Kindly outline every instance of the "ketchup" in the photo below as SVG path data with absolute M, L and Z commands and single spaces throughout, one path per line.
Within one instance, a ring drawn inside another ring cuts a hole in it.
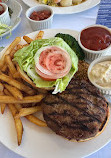
M 50 17 L 51 16 L 51 12 L 47 10 L 43 10 L 41 11 L 36 11 L 38 12 L 34 11 L 30 16 L 30 19 L 37 21 L 45 20 L 46 19 Z
M 97 51 L 102 50 L 108 47 L 111 43 L 111 33 L 107 30 L 104 28 L 97 26 L 99 27 L 92 27 L 85 29 L 81 32 L 81 36 L 80 39 L 83 46 L 88 49 Z
M 5 10 L 2 4 L 0 4 L 0 15 L 4 13 Z

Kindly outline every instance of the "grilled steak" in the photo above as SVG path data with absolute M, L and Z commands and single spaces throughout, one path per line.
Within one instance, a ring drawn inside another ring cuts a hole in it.
M 47 97 L 44 99 L 42 103 L 43 113 L 44 118 L 48 126 L 49 127 L 57 134 L 62 136 L 70 140 L 82 141 L 90 138 L 95 136 L 101 131 L 105 124 L 108 116 L 108 103 L 96 87 L 94 87 L 91 83 L 86 81 L 87 80 L 80 80 L 72 79 L 66 90 L 62 93 L 59 93 L 55 95 L 53 95 L 50 93 L 48 93 Z

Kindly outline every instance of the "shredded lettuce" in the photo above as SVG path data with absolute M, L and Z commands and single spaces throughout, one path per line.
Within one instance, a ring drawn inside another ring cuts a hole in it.
M 9 38 L 11 35 L 12 26 L 9 26 L 5 24 L 0 23 L 0 35 L 1 35 L 7 31 L 10 31 L 10 35 L 5 38 Z
M 36 40 L 32 42 L 31 43 L 30 45 L 19 50 L 15 53 L 14 57 L 14 61 L 18 62 L 19 65 L 21 69 L 27 73 L 27 74 L 33 81 L 36 85 L 37 87 L 42 88 L 46 88 L 55 87 L 53 94 L 64 91 L 69 83 L 73 76 L 76 72 L 78 69 L 78 58 L 75 53 L 64 40 L 58 37 L 56 37 L 54 38 L 46 39 Z M 47 46 L 58 46 L 60 47 L 69 53 L 70 57 L 71 57 L 72 65 L 70 72 L 64 77 L 56 80 L 57 81 L 48 81 L 44 80 L 36 73 L 35 68 L 34 57 L 37 51 L 41 48 Z

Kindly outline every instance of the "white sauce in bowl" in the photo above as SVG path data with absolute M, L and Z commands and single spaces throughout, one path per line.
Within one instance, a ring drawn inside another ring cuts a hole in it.
M 104 61 L 99 63 L 98 63 L 93 66 L 89 74 L 89 76 L 92 82 L 97 84 L 98 85 L 105 88 L 111 88 L 111 61 Z

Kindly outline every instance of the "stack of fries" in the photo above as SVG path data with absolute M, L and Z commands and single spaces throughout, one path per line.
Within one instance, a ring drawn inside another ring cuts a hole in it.
M 6 107 L 7 106 L 10 110 L 14 119 L 15 125 L 16 130 L 17 134 L 18 145 L 20 145 L 22 140 L 23 130 L 22 120 L 19 118 L 24 117 L 30 121 L 31 122 L 39 126 L 43 126 L 43 127 L 47 126 L 46 123 L 33 115 L 36 112 L 41 111 L 41 106 L 38 105 L 37 102 L 38 103 L 42 100 L 45 95 L 45 93 L 40 94 L 40 89 L 37 89 L 31 80 L 24 72 L 22 72 L 17 64 L 18 63 L 13 62 L 13 58 L 15 53 L 20 49 L 30 44 L 33 40 L 27 36 L 24 36 L 23 39 L 28 43 L 24 45 L 20 45 L 19 43 L 21 40 L 20 36 L 19 38 L 18 36 L 10 45 L 5 52 L 0 61 L 0 98 L 1 112 L 3 115 Z M 35 40 L 40 39 L 43 37 L 44 32 L 42 31 L 40 31 L 36 37 Z M 28 105 L 26 104 L 30 105 L 34 104 L 34 106 L 25 106 L 25 107 L 22 105 Z

